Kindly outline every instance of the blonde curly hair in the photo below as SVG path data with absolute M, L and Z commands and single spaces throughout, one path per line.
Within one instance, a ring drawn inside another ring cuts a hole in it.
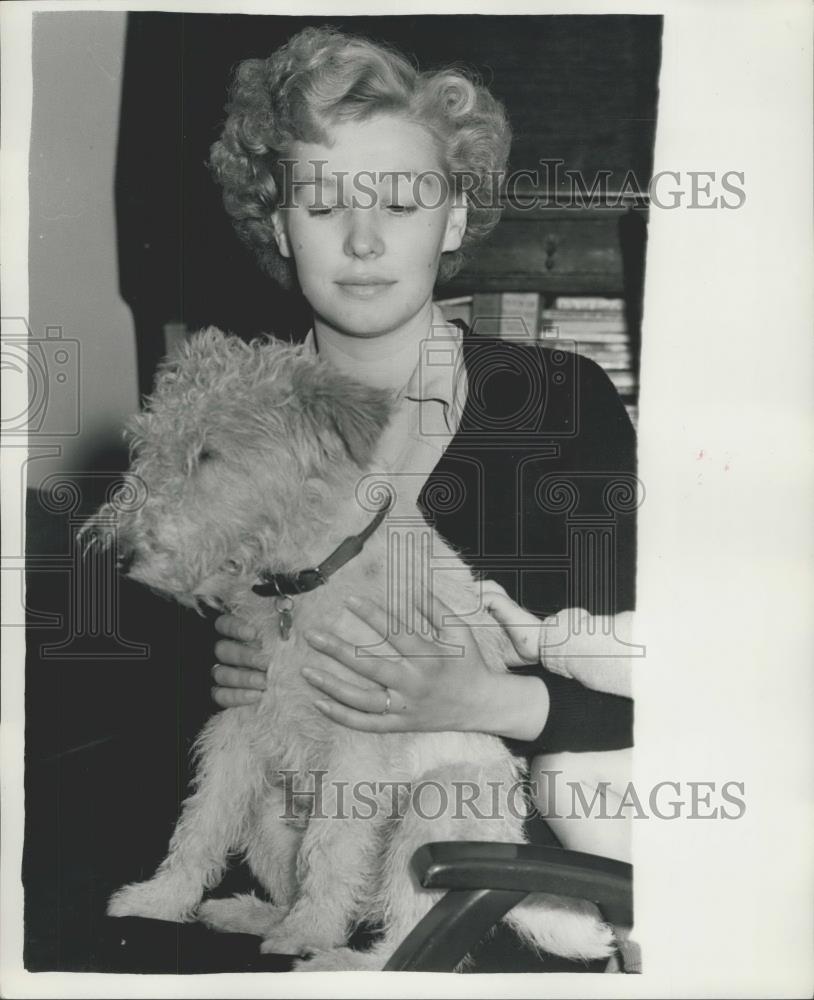
M 347 121 L 364 121 L 378 114 L 399 114 L 425 127 L 435 138 L 447 177 L 454 191 L 466 193 L 468 205 L 467 229 L 460 249 L 442 255 L 438 280 L 450 278 L 459 268 L 468 249 L 495 227 L 500 215 L 500 187 L 507 162 L 511 133 L 504 107 L 476 80 L 455 68 L 418 72 L 403 55 L 380 43 L 325 27 L 304 29 L 266 59 L 247 59 L 236 67 L 222 135 L 211 147 L 210 166 L 223 191 L 224 204 L 242 241 L 254 252 L 262 268 L 286 288 L 297 284 L 292 262 L 279 255 L 271 217 L 283 194 L 282 162 L 293 142 L 326 142 L 331 125 Z

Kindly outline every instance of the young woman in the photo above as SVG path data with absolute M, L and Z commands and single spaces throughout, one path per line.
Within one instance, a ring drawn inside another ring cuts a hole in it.
M 459 268 L 463 255 L 499 221 L 499 180 L 506 167 L 511 132 L 503 108 L 486 90 L 457 71 L 419 72 L 402 56 L 372 41 L 309 27 L 266 60 L 248 60 L 238 67 L 222 137 L 212 148 L 212 164 L 238 232 L 273 279 L 301 290 L 314 315 L 305 347 L 358 378 L 398 393 L 399 408 L 382 446 L 407 485 L 407 507 L 421 512 L 489 581 L 484 597 L 515 642 L 514 670 L 498 678 L 488 672 L 463 622 L 453 622 L 468 655 L 450 658 L 433 638 L 387 634 L 386 608 L 358 603 L 351 609 L 390 642 L 399 659 L 382 674 L 380 663 L 359 657 L 340 634 L 312 634 L 308 640 L 323 653 L 324 670 L 307 674 L 320 710 L 342 725 L 375 731 L 472 729 L 500 734 L 525 756 L 577 751 L 592 776 L 597 774 L 597 755 L 631 745 L 631 700 L 581 685 L 568 677 L 567 634 L 557 644 L 540 642 L 540 619 L 577 604 L 600 616 L 633 609 L 634 504 L 608 505 L 608 496 L 621 482 L 628 491 L 635 467 L 635 436 L 622 404 L 606 375 L 594 363 L 563 352 L 474 336 L 446 322 L 433 302 L 434 286 Z M 248 703 L 260 697 L 266 666 L 246 625 L 229 615 L 218 618 L 214 699 L 222 707 Z M 623 857 L 628 854 L 618 823 L 598 838 L 554 822 L 565 845 Z M 442 340 L 451 361 L 441 371 L 419 364 L 423 345 L 433 338 Z M 613 692 L 627 690 L 615 682 L 613 659 L 601 658 Z M 598 526 L 606 529 L 597 559 L 589 556 Z M 582 679 L 590 683 L 592 664 L 582 660 Z M 544 766 L 560 768 L 564 760 L 548 757 Z M 564 483 L 572 505 L 561 503 Z

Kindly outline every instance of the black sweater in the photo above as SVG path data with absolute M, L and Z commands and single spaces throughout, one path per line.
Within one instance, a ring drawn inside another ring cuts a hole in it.
M 635 433 L 615 388 L 599 366 L 580 355 L 527 343 L 475 336 L 464 330 L 463 353 L 468 379 L 467 398 L 458 431 L 422 489 L 418 503 L 425 517 L 480 575 L 497 580 L 518 603 L 542 618 L 565 607 L 583 607 L 595 614 L 611 614 L 635 608 L 635 511 L 637 494 Z M 533 742 L 506 741 L 515 753 L 526 756 L 541 752 L 617 749 L 632 745 L 632 701 L 591 690 L 536 665 L 522 670 L 543 678 L 550 695 L 550 714 L 542 732 Z

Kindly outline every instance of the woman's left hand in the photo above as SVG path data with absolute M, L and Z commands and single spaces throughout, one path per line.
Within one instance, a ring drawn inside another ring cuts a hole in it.
M 541 731 L 548 714 L 548 693 L 540 678 L 494 672 L 486 663 L 470 627 L 436 597 L 430 595 L 420 610 L 423 616 L 423 634 L 408 631 L 400 622 L 393 635 L 388 625 L 388 610 L 371 600 L 347 597 L 346 606 L 393 648 L 394 656 L 357 656 L 356 647 L 335 635 L 316 632 L 306 633 L 305 638 L 313 648 L 380 687 L 366 690 L 313 667 L 302 668 L 305 679 L 325 696 L 315 704 L 330 719 L 351 728 L 370 732 L 477 731 L 522 739 L 532 739 Z
M 510 667 L 541 662 L 542 621 L 516 603 L 496 581 L 487 579 L 481 581 L 481 594 L 485 609 L 502 625 L 512 644 L 516 655 L 508 664 Z

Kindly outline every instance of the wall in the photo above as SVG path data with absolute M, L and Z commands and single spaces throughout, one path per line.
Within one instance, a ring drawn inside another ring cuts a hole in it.
M 48 474 L 93 469 L 121 438 L 122 423 L 138 406 L 134 328 L 130 311 L 119 296 L 114 193 L 114 181 L 126 21 L 126 12 L 35 13 L 33 32 L 33 109 L 30 157 L 30 224 L 29 235 L 30 305 L 29 323 L 35 338 L 46 337 L 46 327 L 60 327 L 68 348 L 68 380 L 57 385 L 51 345 L 46 352 L 49 375 L 47 418 L 31 444 L 57 444 L 59 455 L 36 458 L 32 450 L 29 484 L 37 487 Z

